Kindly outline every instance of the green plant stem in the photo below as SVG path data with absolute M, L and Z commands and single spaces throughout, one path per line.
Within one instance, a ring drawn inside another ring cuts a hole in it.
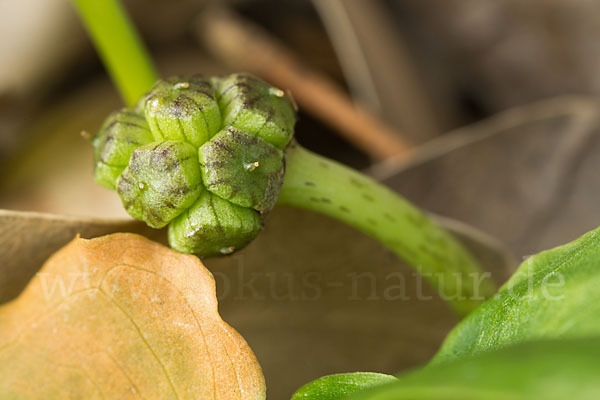
M 156 71 L 143 43 L 138 35 L 125 10 L 118 0 L 72 0 L 72 1 L 92 39 L 98 52 L 127 105 L 132 106 L 145 92 L 149 90 L 158 78 Z
M 460 314 L 466 314 L 495 292 L 495 285 L 470 254 L 448 233 L 417 208 L 396 193 L 372 179 L 347 167 L 317 155 L 294 143 L 286 150 L 286 175 L 277 203 L 307 209 L 327 215 L 350 225 L 376 239 L 415 268 L 453 307 Z

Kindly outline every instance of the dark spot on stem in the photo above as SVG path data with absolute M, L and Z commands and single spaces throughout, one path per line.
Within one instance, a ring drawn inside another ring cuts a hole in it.
M 384 217 L 385 218 L 389 221 L 392 222 L 396 222 L 396 219 L 394 217 L 387 213 L 383 213 Z
M 442 256 L 437 252 L 429 246 L 422 244 L 418 245 L 420 251 L 425 254 L 432 258 L 439 263 L 443 263 L 444 261 L 444 257 Z
M 423 215 L 415 213 L 407 213 L 406 212 L 405 217 L 408 221 L 408 222 L 417 227 L 421 227 L 426 224 L 425 223 L 425 218 Z
M 305 181 L 307 182 L 304 182 L 305 186 L 313 187 L 316 186 L 314 182 L 309 181 Z
M 354 178 L 350 178 L 350 183 L 355 186 L 360 188 L 364 187 L 364 185 L 363 183 L 359 181 Z
M 340 206 L 339 209 L 344 212 L 350 213 L 351 211 L 351 210 L 344 206 Z
M 362 193 L 362 197 L 369 202 L 375 202 L 375 199 L 371 196 L 368 194 L 364 193 L 363 195 Z

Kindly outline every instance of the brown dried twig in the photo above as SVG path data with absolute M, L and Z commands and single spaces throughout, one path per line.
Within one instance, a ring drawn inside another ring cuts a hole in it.
M 256 74 L 292 93 L 294 97 L 301 107 L 318 118 L 341 134 L 349 141 L 376 159 L 382 159 L 407 153 L 411 145 L 397 132 L 388 126 L 363 107 L 352 102 L 340 87 L 322 74 L 312 69 L 295 57 L 287 48 L 257 26 L 223 9 L 218 9 L 205 12 L 195 26 L 196 34 L 206 47 L 219 58 L 238 69 L 243 69 Z

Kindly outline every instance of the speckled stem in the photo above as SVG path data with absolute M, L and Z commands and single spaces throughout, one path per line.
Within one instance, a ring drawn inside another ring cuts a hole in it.
M 292 142 L 286 152 L 287 171 L 277 203 L 307 209 L 324 214 L 346 223 L 376 239 L 415 268 L 434 288 L 443 293 L 444 297 L 459 314 L 466 314 L 495 292 L 495 285 L 470 254 L 449 234 L 417 208 L 396 193 L 372 179 L 345 166 L 317 155 Z

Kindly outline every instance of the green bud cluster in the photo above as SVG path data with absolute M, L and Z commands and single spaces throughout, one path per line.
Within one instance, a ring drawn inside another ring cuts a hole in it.
M 155 228 L 167 227 L 170 245 L 178 251 L 206 256 L 230 253 L 243 247 L 257 235 L 262 226 L 262 218 L 275 205 L 283 180 L 285 166 L 284 150 L 291 140 L 296 117 L 293 104 L 285 93 L 250 75 L 234 74 L 229 76 L 208 78 L 198 75 L 161 80 L 131 109 L 123 109 L 109 116 L 92 142 L 95 150 L 95 180 L 103 186 L 117 191 L 128 214 Z

